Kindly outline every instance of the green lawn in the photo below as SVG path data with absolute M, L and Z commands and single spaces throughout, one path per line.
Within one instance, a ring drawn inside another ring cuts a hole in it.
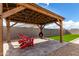
M 68 42 L 73 40 L 79 37 L 79 34 L 66 34 L 68 35 L 64 35 L 64 37 L 63 37 L 65 42 Z M 52 36 L 48 38 L 54 39 L 57 40 L 61 39 L 60 38 L 60 36 Z

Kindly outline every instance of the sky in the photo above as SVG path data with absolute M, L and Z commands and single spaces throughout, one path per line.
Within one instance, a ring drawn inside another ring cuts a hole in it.
M 38 3 L 38 5 L 51 11 L 64 17 L 65 19 L 63 22 L 63 27 L 66 29 L 79 29 L 79 3 Z M 44 28 L 48 28 L 51 29 L 49 28 L 53 29 L 60 28 L 55 24 L 50 24 Z M 5 22 L 4 23 L 5 25 Z
M 51 11 L 64 17 L 65 19 L 63 23 L 64 23 L 64 28 L 67 29 L 79 29 L 79 3 L 46 3 L 48 4 L 43 3 L 39 3 L 38 5 L 43 7 Z M 50 28 L 55 28 L 58 27 L 54 24 L 55 25 L 51 24 L 47 27 Z
M 41 3 L 37 4 L 49 10 L 62 16 L 65 17 L 65 21 L 72 20 L 73 21 L 79 21 L 79 3 L 50 3 L 48 4 Z M 76 19 L 77 20 L 75 20 L 75 19 Z

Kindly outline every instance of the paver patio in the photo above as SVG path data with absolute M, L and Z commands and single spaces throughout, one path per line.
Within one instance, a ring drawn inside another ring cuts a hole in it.
M 76 39 L 72 41 L 68 44 L 64 46 L 63 47 L 51 52 L 49 55 L 50 56 L 79 56 L 79 38 Z
M 7 56 L 45 56 L 49 54 L 50 52 L 55 51 L 55 50 L 60 48 L 61 47 L 62 47 L 68 43 L 61 43 L 57 41 L 53 40 L 48 40 L 47 37 L 45 41 L 45 39 L 41 39 L 37 38 L 39 39 L 35 39 L 34 43 L 35 43 L 34 47 L 30 47 L 23 49 L 18 48 L 19 45 L 17 41 L 12 41 L 12 43 L 10 44 L 4 43 L 4 55 Z

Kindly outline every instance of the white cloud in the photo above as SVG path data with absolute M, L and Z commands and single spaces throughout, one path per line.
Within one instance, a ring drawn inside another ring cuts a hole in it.
M 46 3 L 48 7 L 49 4 L 50 3 Z
M 55 29 L 60 28 L 54 23 L 51 24 L 47 25 L 44 27 L 50 29 Z
M 73 26 L 74 22 L 71 20 L 67 21 L 66 22 L 64 21 L 63 23 L 63 27 L 66 29 L 71 29 Z
M 67 29 L 79 29 L 79 22 L 75 22 L 71 20 L 70 20 L 66 22 L 63 22 L 64 28 Z
M 75 22 L 71 20 L 67 21 L 63 21 L 63 27 L 66 29 L 79 29 L 79 22 Z M 48 25 L 44 28 L 48 28 L 53 29 L 60 28 L 55 24 L 51 24 L 49 25 Z

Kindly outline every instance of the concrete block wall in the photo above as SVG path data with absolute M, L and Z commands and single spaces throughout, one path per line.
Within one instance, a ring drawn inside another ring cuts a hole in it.
M 39 30 L 38 28 L 31 28 L 19 27 L 14 27 L 12 28 L 11 29 L 11 36 L 10 34 L 12 40 L 13 39 L 17 39 L 18 37 L 18 35 L 16 34 L 21 33 L 27 36 L 32 37 L 40 37 L 38 35 L 40 31 Z M 59 31 L 54 29 L 45 29 L 43 30 L 44 36 L 46 36 L 59 35 Z M 4 27 L 3 32 L 3 39 L 6 40 L 6 27 Z
M 21 33 L 27 36 L 32 37 L 40 37 L 38 36 L 39 32 L 39 29 L 37 28 L 32 28 L 20 27 L 15 27 L 11 28 L 11 36 L 10 34 L 12 40 L 13 39 L 18 39 L 18 35 L 16 34 Z M 43 32 L 45 37 L 50 36 L 59 35 L 59 29 L 44 29 Z M 71 30 L 64 30 L 64 34 L 79 34 L 79 30 L 75 30 L 77 29 L 73 30 L 75 29 Z M 3 39 L 6 40 L 6 27 L 4 27 L 3 32 Z

